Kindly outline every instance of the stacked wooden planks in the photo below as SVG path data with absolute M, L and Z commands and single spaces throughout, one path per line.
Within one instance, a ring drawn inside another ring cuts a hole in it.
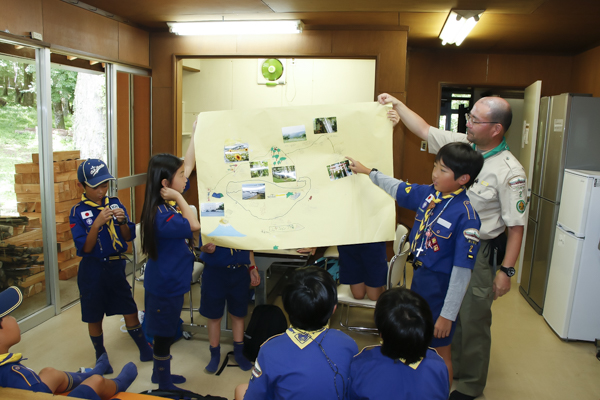
M 13 234 L 3 238 L 0 249 L 0 255 L 4 251 L 16 260 L 21 260 L 25 264 L 24 254 L 37 257 L 36 262 L 30 265 L 39 265 L 41 269 L 23 267 L 19 271 L 16 266 L 18 261 L 14 261 L 15 269 L 11 274 L 11 278 L 17 286 L 24 290 L 25 294 L 35 294 L 42 290 L 44 285 L 42 225 L 40 180 L 39 169 L 39 154 L 32 154 L 32 163 L 15 164 L 15 190 L 18 203 L 17 206 L 20 216 L 28 221 L 22 231 L 13 229 Z M 76 276 L 80 258 L 76 256 L 76 252 L 69 224 L 69 210 L 80 201 L 83 190 L 77 184 L 77 168 L 81 163 L 79 151 L 60 151 L 53 154 L 56 230 L 58 245 L 58 257 L 59 279 L 65 280 Z M 32 253 L 33 249 L 38 249 L 40 253 Z

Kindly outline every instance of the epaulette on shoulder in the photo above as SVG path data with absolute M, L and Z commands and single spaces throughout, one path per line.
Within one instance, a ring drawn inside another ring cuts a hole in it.
M 353 357 L 355 357 L 359 356 L 363 351 L 368 351 L 372 350 L 376 348 L 380 348 L 382 346 L 380 345 L 368 345 L 370 346 L 365 346 L 360 352 Z
M 285 332 L 279 334 L 277 334 L 264 341 L 262 345 L 261 343 L 261 347 L 271 340 L 275 338 L 285 334 Z
M 76 209 L 80 204 L 81 206 L 81 202 L 79 202 L 73 206 L 71 210 L 71 216 L 75 216 Z
M 508 152 L 510 154 L 505 157 L 504 156 L 504 161 L 510 170 L 512 176 L 520 176 L 524 178 L 526 176 L 524 168 L 518 160 L 512 153 Z
M 463 204 L 465 207 L 467 212 L 467 216 L 469 220 L 477 218 L 477 214 L 470 201 L 469 200 L 465 200 L 463 203 Z
M 166 205 L 162 204 L 157 207 L 157 211 L 162 213 L 164 212 L 168 212 L 167 207 L 166 209 Z M 161 209 L 162 206 L 164 209 L 164 211 L 162 210 Z

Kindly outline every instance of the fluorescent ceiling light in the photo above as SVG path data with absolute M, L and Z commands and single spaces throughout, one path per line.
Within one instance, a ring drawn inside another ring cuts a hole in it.
M 301 20 L 264 20 L 262 21 L 212 21 L 190 22 L 167 22 L 171 32 L 180 35 L 239 35 L 246 34 L 250 35 L 271 34 L 284 34 L 301 33 L 303 28 L 303 24 Z
M 448 44 L 456 44 L 456 46 L 461 46 L 460 45 L 478 22 L 480 17 L 484 10 L 452 10 L 449 15 L 439 37 L 442 41 L 442 45 Z

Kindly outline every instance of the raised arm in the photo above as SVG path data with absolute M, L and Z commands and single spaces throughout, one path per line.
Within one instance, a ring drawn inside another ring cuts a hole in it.
M 383 93 L 378 96 L 378 101 L 382 104 L 392 103 L 394 109 L 400 117 L 400 119 L 408 129 L 422 139 L 427 140 L 430 126 L 426 121 L 413 111 L 409 109 L 406 105 L 394 97 L 386 93 Z
M 194 143 L 195 132 L 197 124 L 198 119 L 196 119 L 193 124 L 192 131 L 188 148 L 185 154 L 184 162 L 185 170 L 185 177 L 188 179 L 195 167 L 195 147 Z

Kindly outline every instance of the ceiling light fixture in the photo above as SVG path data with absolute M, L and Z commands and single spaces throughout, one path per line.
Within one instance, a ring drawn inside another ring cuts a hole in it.
M 212 21 L 190 22 L 167 22 L 171 33 L 179 35 L 237 35 L 284 34 L 301 33 L 304 25 L 301 20 L 263 20 L 261 21 Z
M 484 10 L 451 10 L 450 14 L 449 14 L 439 37 L 442 41 L 442 45 L 451 44 L 460 45 L 478 22 Z

